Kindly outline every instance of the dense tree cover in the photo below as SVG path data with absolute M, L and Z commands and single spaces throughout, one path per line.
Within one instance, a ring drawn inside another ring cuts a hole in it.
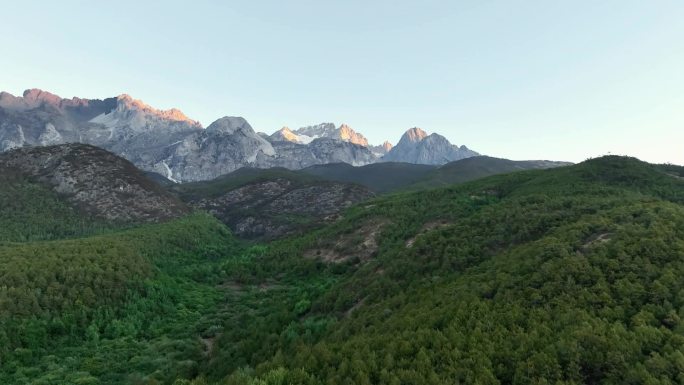
M 312 175 L 327 180 L 359 184 L 365 186 L 374 192 L 379 194 L 399 191 L 424 179 L 432 179 L 432 172 L 438 168 L 437 166 L 396 162 L 379 162 L 361 166 L 355 166 L 345 163 L 337 163 L 314 165 L 298 171 L 298 173 Z M 435 187 L 435 184 L 427 183 L 428 187 Z
M 359 293 L 368 296 L 352 318 L 337 324 L 334 331 L 319 343 L 299 343 L 296 348 L 275 357 L 265 368 L 301 368 L 325 383 L 532 383 L 556 382 L 577 383 L 677 383 L 684 368 L 681 319 L 684 290 L 684 210 L 674 205 L 658 205 L 643 202 L 584 217 L 579 223 L 555 227 L 539 236 L 524 230 L 519 235 L 534 238 L 517 245 L 517 240 L 504 241 L 504 249 L 484 258 L 469 258 L 470 250 L 449 250 L 454 243 L 476 243 L 457 226 L 426 235 L 413 248 L 383 272 L 389 279 Z M 407 281 L 407 275 L 412 275 L 405 290 L 391 289 L 398 282 Z
M 221 300 L 214 287 L 218 280 L 220 266 L 217 262 L 219 256 L 234 255 L 239 248 L 225 227 L 213 218 L 203 214 L 196 214 L 179 220 L 83 238 L 38 242 L 6 244 L 0 247 L 0 361 L 2 368 L 0 382 L 45 384 L 69 382 L 84 383 L 125 383 L 138 376 L 155 375 L 169 379 L 179 375 L 191 376 L 196 367 L 196 360 L 203 355 L 202 345 L 194 330 L 186 328 L 194 325 Z
M 684 314 L 684 182 L 633 159 L 608 157 L 561 169 L 510 174 L 447 189 L 384 198 L 352 210 L 344 220 L 315 234 L 275 244 L 263 258 L 281 261 L 296 260 L 307 248 L 352 234 L 363 222 L 381 217 L 386 220 L 375 259 L 353 266 L 327 291 L 311 301 L 310 310 L 299 318 L 300 333 L 285 340 L 286 332 L 268 342 L 276 352 L 270 360 L 241 369 L 219 381 L 210 372 L 195 383 L 330 383 L 334 384 L 471 383 L 491 384 L 564 383 L 635 383 L 667 384 L 684 382 L 684 329 L 679 321 Z M 329 315 L 337 317 L 318 338 L 303 327 L 305 322 Z M 421 233 L 427 224 L 438 219 L 447 224 Z M 230 335 L 223 345 L 237 340 Z
M 684 181 L 657 167 L 628 158 L 604 157 L 570 167 L 497 176 L 449 188 L 382 197 L 349 209 L 340 221 L 302 236 L 263 245 L 236 244 L 221 224 L 200 214 L 179 221 L 69 240 L 9 244 L 0 248 L 0 287 L 24 295 L 29 311 L 18 305 L 15 294 L 2 297 L 0 382 L 46 384 L 321 384 L 441 384 L 466 383 L 491 384 L 684 384 L 684 256 Z M 325 252 L 344 257 L 328 263 L 321 259 Z
M 324 183 L 327 181 L 305 173 L 290 170 L 283 168 L 260 169 L 254 168 L 244 167 L 237 170 L 208 181 L 193 182 L 171 185 L 170 190 L 176 193 L 184 200 L 196 200 L 206 198 L 213 198 L 224 194 L 228 191 L 253 183 L 267 181 L 275 179 L 284 179 L 289 181 L 295 186 L 303 186 Z
M 671 175 L 679 177 L 684 177 L 684 166 L 675 165 L 671 164 L 661 164 L 656 166 L 663 171 Z
M 102 232 L 112 226 L 88 218 L 82 215 L 48 187 L 33 181 L 13 170 L 0 166 L 0 243 L 9 241 L 18 242 L 41 240 L 58 239 Z
M 463 159 L 445 164 L 429 172 L 416 182 L 404 187 L 404 190 L 410 191 L 414 191 L 447 186 L 483 178 L 488 176 L 513 172 L 518 171 L 550 168 L 570 165 L 571 163 L 547 161 L 516 161 L 505 159 L 486 156 L 477 156 Z

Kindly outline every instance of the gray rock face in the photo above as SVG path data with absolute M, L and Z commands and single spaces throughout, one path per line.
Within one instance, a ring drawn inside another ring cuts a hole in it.
M 386 155 L 382 157 L 381 161 L 386 162 L 402 162 L 420 164 L 438 165 L 445 164 L 449 162 L 479 155 L 478 153 L 469 149 L 465 146 L 460 147 L 452 144 L 444 137 L 435 133 L 429 135 L 424 131 L 419 128 L 411 128 L 403 135 L 398 144 L 389 151 Z
M 0 154 L 0 166 L 13 169 L 50 186 L 56 192 L 62 195 L 75 206 L 98 218 L 118 222 L 151 222 L 175 218 L 189 213 L 189 208 L 148 178 L 130 162 L 98 147 L 81 144 L 64 144 L 54 146 L 21 148 Z
M 392 144 L 388 141 L 386 141 L 382 143 L 384 144 L 373 146 L 374 145 L 369 146 L 369 148 L 373 153 L 375 155 L 379 158 L 383 157 L 385 155 L 393 148 Z
M 295 133 L 299 135 L 305 135 L 314 138 L 318 138 L 322 137 L 333 138 L 337 135 L 336 131 L 337 131 L 336 127 L 334 123 L 321 123 L 316 125 L 308 126 L 297 129 Z
M 338 140 L 325 138 L 321 138 L 314 140 L 306 145 L 289 142 L 285 141 L 281 142 L 272 142 L 276 155 L 272 157 L 262 157 L 257 162 L 257 167 L 283 167 L 291 169 L 300 169 L 314 165 L 332 163 L 347 163 L 356 166 L 364 165 L 376 162 L 376 157 L 368 148 L 364 146 Z
M 293 131 L 285 127 L 271 135 L 271 140 L 276 141 L 288 141 L 300 144 L 307 144 L 316 139 L 325 138 L 334 139 L 359 145 L 369 147 L 367 139 L 361 134 L 356 132 L 352 128 L 345 124 L 336 127 L 334 123 L 323 123 L 316 125 L 303 127 Z
M 127 95 L 102 100 L 64 99 L 44 91 L 34 89 L 25 91 L 22 97 L 16 97 L 8 93 L 0 93 L 0 152 L 27 146 L 42 146 L 74 142 L 91 144 L 111 151 L 129 160 L 143 170 L 158 173 L 173 181 L 179 182 L 208 180 L 245 166 L 301 168 L 321 163 L 342 162 L 359 165 L 375 161 L 375 157 L 367 148 L 353 144 L 360 136 L 343 126 L 339 129 L 332 128 L 340 140 L 324 140 L 306 145 L 272 144 L 263 136 L 256 133 L 242 117 L 223 117 L 205 129 L 197 122 L 190 119 L 177 109 L 163 111 L 155 109 Z M 329 134 L 325 126 L 321 132 Z
M 263 159 L 271 159 L 275 154 L 275 150 L 271 144 L 255 132 L 245 119 L 238 117 L 224 117 L 214 122 L 206 129 L 185 137 L 181 142 L 176 144 L 170 149 L 168 157 L 154 165 L 156 171 L 174 181 L 196 181 L 212 179 L 216 177 L 233 171 L 247 164 L 254 164 L 260 156 Z
M 4 121 L 0 123 L 0 151 L 5 151 L 24 146 L 26 142 L 26 139 L 23 132 L 23 128 L 18 124 L 11 123 L 11 122 Z
M 25 91 L 22 97 L 15 97 L 7 93 L 0 93 L 0 136 L 10 135 L 15 143 L 21 142 L 21 146 L 44 145 L 56 144 L 68 142 L 86 142 L 103 147 L 109 142 L 113 143 L 114 136 L 113 127 L 90 123 L 91 119 L 112 110 L 124 108 L 126 101 L 121 98 L 111 98 L 103 100 L 92 100 L 75 98 L 71 99 L 62 99 L 52 94 L 34 89 Z M 4 145 L 0 150 L 6 150 L 8 146 Z
M 241 237 L 271 239 L 307 229 L 333 218 L 341 211 L 351 205 L 370 198 L 374 195 L 365 188 L 357 185 L 331 182 L 313 182 L 304 184 L 283 178 L 278 178 L 271 180 L 257 181 L 227 191 L 216 196 L 191 199 L 188 203 L 196 208 L 208 211 L 230 227 L 235 234 Z
M 271 135 L 257 134 L 242 117 L 223 117 L 204 129 L 199 122 L 190 119 L 177 109 L 157 110 L 127 95 L 102 100 L 73 98 L 65 99 L 41 90 L 31 89 L 18 98 L 6 92 L 0 93 L 0 152 L 27 146 L 44 146 L 67 143 L 86 143 L 106 149 L 132 162 L 141 169 L 160 174 L 175 182 L 208 180 L 243 167 L 281 167 L 299 169 L 315 165 L 342 162 L 357 166 L 373 163 L 379 160 L 429 164 L 442 164 L 478 154 L 466 148 L 451 145 L 444 137 L 434 134 L 429 136 L 420 129 L 409 130 L 394 149 L 387 141 L 382 146 L 370 146 L 365 137 L 344 124 L 337 127 L 332 122 L 290 130 L 286 127 Z
M 0 151 L 26 146 L 42 146 L 66 143 L 86 143 L 101 147 L 120 155 L 133 162 L 139 167 L 151 171 L 160 171 L 160 164 L 185 137 L 204 131 L 199 123 L 188 118 L 176 109 L 165 111 L 157 110 L 127 95 L 101 100 L 78 99 L 62 99 L 50 93 L 34 89 L 25 91 L 22 97 L 15 97 L 7 93 L 0 93 Z M 169 174 L 164 170 L 163 175 Z
M 288 127 L 284 127 L 270 135 L 264 134 L 268 141 L 277 142 L 283 141 L 296 143 L 301 144 L 305 144 L 299 136 L 291 131 Z

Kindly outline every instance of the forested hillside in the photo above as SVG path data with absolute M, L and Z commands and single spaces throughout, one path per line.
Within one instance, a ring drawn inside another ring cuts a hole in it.
M 0 247 L 1 383 L 62 384 L 473 384 L 671 384 L 683 382 L 684 354 L 684 180 L 662 168 L 624 157 L 604 157 L 568 167 L 510 173 L 439 189 L 379 197 L 347 209 L 340 220 L 306 234 L 266 244 L 245 244 L 234 241 L 224 225 L 201 213 L 170 222 L 121 230 L 111 229 L 73 239 L 8 243 Z
M 57 239 L 101 231 L 103 227 L 107 227 L 106 223 L 91 219 L 83 215 L 48 186 L 33 181 L 28 177 L 14 169 L 0 165 L 0 175 L 2 179 L 0 186 L 0 243 L 8 241 L 24 241 Z
M 404 188 L 407 190 L 417 190 L 431 188 L 442 187 L 474 180 L 489 176 L 517 171 L 543 169 L 566 166 L 572 163 L 564 162 L 540 160 L 520 161 L 484 156 L 477 156 L 468 158 L 453 162 L 448 163 L 429 172 L 418 181 Z
M 492 178 L 455 188 L 389 198 L 355 212 L 347 226 L 379 216 L 388 221 L 378 242 L 378 257 L 360 266 L 347 279 L 312 305 L 311 315 L 337 313 L 341 319 L 317 342 L 309 342 L 304 338 L 285 348 L 258 371 L 264 378 L 279 377 L 305 379 L 310 383 L 502 383 L 678 383 L 684 366 L 681 318 L 684 259 L 684 183 L 633 159 L 603 158 L 565 169 L 518 173 Z M 300 247 L 318 246 L 313 239 Z M 335 233 L 344 233 L 343 222 Z
M 413 383 L 420 384 L 472 383 L 489 384 L 514 383 L 678 383 L 684 365 L 682 329 L 684 276 L 684 182 L 632 158 L 606 157 L 559 169 L 513 173 L 445 189 L 386 197 L 355 208 L 339 223 L 306 236 L 271 246 L 263 261 L 302 261 L 302 257 L 335 256 L 327 266 L 327 271 L 347 270 L 329 289 L 317 297 L 307 297 L 298 322 L 288 324 L 276 338 L 269 332 L 224 333 L 219 339 L 217 354 L 207 375 L 211 381 L 231 372 L 236 358 L 243 358 L 243 369 L 228 376 L 227 383 Z M 244 345 L 245 336 L 268 342 L 268 355 L 263 344 Z M 357 248 L 358 243 L 368 245 L 372 251 Z
M 377 193 L 386 193 L 400 190 L 423 179 L 428 174 L 439 167 L 432 165 L 391 162 L 381 162 L 357 167 L 344 163 L 335 163 L 312 166 L 298 171 L 298 173 L 314 176 L 328 180 L 356 183 L 367 187 Z
M 551 168 L 570 165 L 572 163 L 540 160 L 522 161 L 516 161 L 486 156 L 474 156 L 444 164 L 440 166 L 395 162 L 385 162 L 356 167 L 342 163 L 337 163 L 312 166 L 298 171 L 298 173 L 311 175 L 328 180 L 356 183 L 365 186 L 379 194 L 410 190 L 414 191 L 440 187 L 461 183 L 489 176 L 516 171 Z
M 202 356 L 203 347 L 194 330 L 185 327 L 195 325 L 204 314 L 216 307 L 219 298 L 210 283 L 216 280 L 215 260 L 225 255 L 231 255 L 236 246 L 225 227 L 209 216 L 199 214 L 171 222 L 85 238 L 39 242 L 6 244 L 0 247 L 0 360 L 2 367 L 0 382 L 8 384 L 129 383 L 137 371 L 163 370 L 168 378 L 193 372 L 187 360 Z

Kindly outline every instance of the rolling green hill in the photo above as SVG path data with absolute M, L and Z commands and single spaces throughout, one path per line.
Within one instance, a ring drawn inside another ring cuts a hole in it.
M 436 166 L 405 163 L 386 162 L 382 163 L 376 163 L 357 167 L 344 163 L 337 163 L 313 166 L 303 169 L 298 172 L 329 180 L 346 182 L 359 184 L 367 187 L 377 193 L 385 193 L 399 190 L 424 178 L 428 173 L 436 168 Z
M 515 161 L 485 156 L 477 156 L 451 162 L 441 166 L 437 166 L 389 162 L 378 163 L 357 167 L 342 163 L 314 166 L 298 171 L 302 173 L 312 175 L 329 180 L 356 183 L 367 187 L 377 193 L 389 193 L 410 190 L 417 190 L 441 187 L 469 181 L 493 175 L 516 171 L 551 168 L 569 165 L 571 163 L 561 162 L 536 160 L 528 161 Z
M 572 163 L 540 160 L 522 161 L 516 161 L 485 156 L 477 156 L 451 162 L 432 170 L 415 183 L 407 187 L 408 190 L 415 190 L 440 187 L 466 182 L 493 175 L 528 170 L 552 168 L 570 165 Z
M 438 167 L 434 166 L 386 162 L 357 167 L 342 163 L 321 165 L 295 171 L 282 168 L 261 169 L 243 168 L 210 181 L 179 184 L 159 182 L 187 204 L 197 209 L 209 212 L 231 228 L 236 236 L 246 239 L 266 241 L 304 232 L 336 219 L 340 211 L 350 206 L 371 198 L 374 192 L 380 194 L 402 191 L 421 190 L 461 183 L 491 175 L 521 170 L 550 168 L 568 164 L 562 162 L 540 161 L 516 161 L 487 157 L 473 157 Z M 156 180 L 162 176 L 151 174 Z
M 164 364 L 167 380 L 193 372 L 193 367 L 187 367 L 189 358 L 204 357 L 205 350 L 196 330 L 204 315 L 213 312 L 222 297 L 215 287 L 220 275 L 218 259 L 236 255 L 241 249 L 226 227 L 208 214 L 191 214 L 188 208 L 122 159 L 92 146 L 67 145 L 24 150 L 4 154 L 0 160 L 0 335 L 0 384 L 55 384 L 130 383 L 138 373 L 159 370 Z M 110 210 L 101 216 L 96 214 L 104 207 Z M 112 217 L 111 212 L 125 214 Z M 141 221 L 158 223 L 141 225 Z
M 680 166 L 671 164 L 662 164 L 655 166 L 659 169 L 670 175 L 677 177 L 684 178 L 684 166 Z
M 292 311 L 299 315 L 299 321 L 287 323 L 275 337 L 261 327 L 241 333 L 224 333 L 219 338 L 216 353 L 207 375 L 211 379 L 228 374 L 227 383 L 419 383 L 423 384 L 470 383 L 555 383 L 576 384 L 617 383 L 677 383 L 684 366 L 684 330 L 680 322 L 684 309 L 681 294 L 684 286 L 684 182 L 632 158 L 606 157 L 563 168 L 520 172 L 497 176 L 449 188 L 385 197 L 354 208 L 339 222 L 312 234 L 273 245 L 258 264 L 264 266 L 277 259 L 280 271 L 289 259 L 293 265 L 309 259 L 327 261 L 321 277 L 343 269 L 330 288 L 316 297 L 303 295 Z M 244 339 L 265 341 L 269 344 L 246 345 Z M 258 326 L 275 323 L 275 316 L 266 317 Z M 230 372 L 246 365 L 256 369 Z M 225 364 L 240 359 L 238 366 Z
M 381 196 L 346 209 L 338 221 L 303 234 L 267 244 L 247 246 L 233 240 L 225 227 L 209 216 L 198 214 L 174 221 L 64 240 L 6 243 L 0 247 L 0 358 L 2 383 L 62 384 L 457 384 L 670 384 L 682 382 L 684 359 L 684 181 L 664 168 L 623 157 L 603 157 L 567 167 L 515 172 L 443 188 Z
M 170 190 L 178 194 L 181 199 L 187 201 L 218 197 L 226 192 L 243 186 L 252 183 L 269 181 L 280 178 L 289 180 L 300 186 L 311 183 L 322 181 L 322 179 L 307 175 L 294 171 L 283 168 L 279 168 L 261 169 L 244 167 L 233 172 L 208 181 L 185 183 L 172 185 Z
M 231 255 L 238 247 L 224 226 L 208 215 L 198 214 L 166 223 L 150 225 L 81 238 L 23 243 L 10 243 L 0 246 L 0 359 L 2 363 L 0 382 L 9 384 L 29 383 L 34 384 L 129 383 L 136 373 L 164 369 L 168 378 L 193 373 L 193 367 L 188 368 L 187 360 L 204 356 L 204 350 L 195 328 L 203 316 L 219 306 L 220 296 L 214 287 L 219 271 L 215 262 L 220 256 Z

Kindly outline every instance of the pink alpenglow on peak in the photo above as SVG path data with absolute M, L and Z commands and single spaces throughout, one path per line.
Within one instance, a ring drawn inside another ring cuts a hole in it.
M 422 140 L 428 136 L 426 132 L 420 128 L 416 127 L 413 127 L 406 131 L 402 139 L 406 138 L 408 141 L 413 142 L 418 142 Z
M 368 147 L 368 142 L 366 138 L 361 134 L 354 131 L 351 127 L 346 124 L 341 124 L 338 130 L 340 139 L 346 141 Z
M 348 124 L 341 124 L 337 129 L 334 123 L 321 123 L 321 124 L 303 127 L 296 130 L 291 130 L 286 127 L 284 127 L 270 136 L 273 140 L 288 141 L 301 144 L 307 144 L 316 139 L 321 138 L 327 138 L 339 140 L 367 147 L 369 146 L 367 139 L 361 134 L 355 131 Z
M 176 108 L 172 108 L 168 110 L 159 110 L 152 107 L 142 101 L 143 100 L 135 99 L 127 94 L 122 94 L 117 97 L 118 106 L 131 110 L 138 110 L 143 112 L 146 114 L 155 116 L 164 119 L 175 121 L 180 121 L 188 123 L 192 125 L 200 125 L 200 123 L 187 117 L 183 112 Z
M 390 162 L 401 162 L 419 164 L 427 164 L 438 165 L 465 158 L 479 155 L 479 153 L 471 150 L 464 146 L 460 147 L 456 145 L 451 144 L 445 137 L 435 133 L 429 135 L 420 128 L 414 127 L 405 132 L 398 143 L 382 157 L 381 161 Z

